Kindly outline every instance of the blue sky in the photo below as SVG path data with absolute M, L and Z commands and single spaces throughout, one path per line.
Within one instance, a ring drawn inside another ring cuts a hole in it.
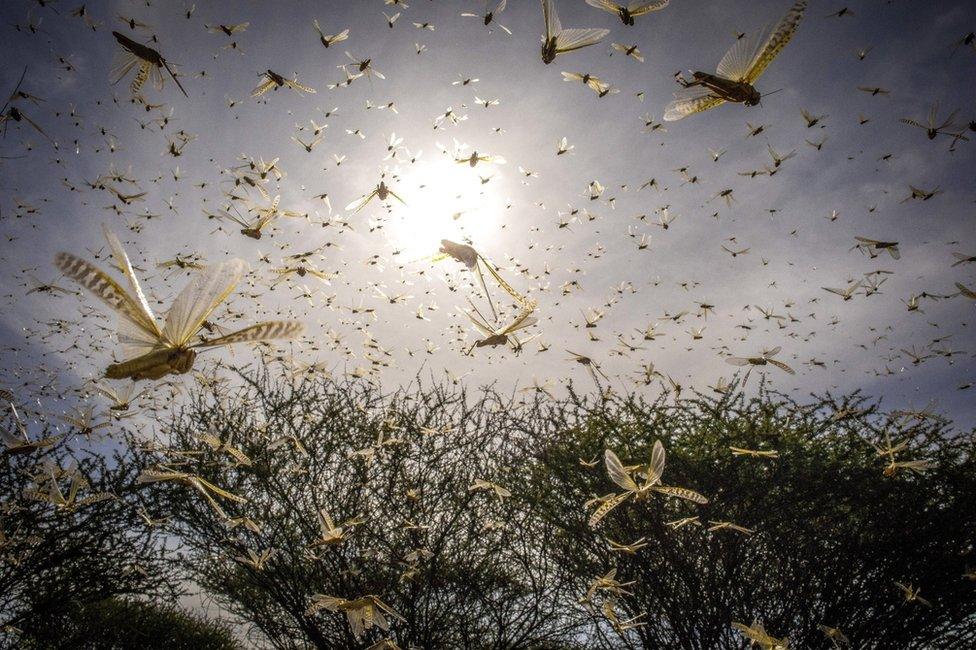
M 976 264 L 953 265 L 953 251 L 974 256 L 974 143 L 927 137 L 898 118 L 924 119 L 932 102 L 939 102 L 941 117 L 959 108 L 959 127 L 976 118 L 976 50 L 953 46 L 976 25 L 972 3 L 859 2 L 852 17 L 826 17 L 843 4 L 813 1 L 795 37 L 757 83 L 767 96 L 759 107 L 722 106 L 645 134 L 645 114 L 661 119 L 678 70 L 712 70 L 736 38 L 784 15 L 790 2 L 699 2 L 678 0 L 630 26 L 577 0 L 556 2 L 564 27 L 606 27 L 612 31 L 602 43 L 543 64 L 538 55 L 543 13 L 535 0 L 513 0 L 497 18 L 513 36 L 459 14 L 484 12 L 484 2 L 413 1 L 403 8 L 382 2 L 201 3 L 187 20 L 188 2 L 89 2 L 88 12 L 103 24 L 93 31 L 69 14 L 73 6 L 13 0 L 0 5 L 3 94 L 28 70 L 23 89 L 45 100 L 15 104 L 58 142 L 58 150 L 24 123 L 10 125 L 0 145 L 0 231 L 3 236 L 3 386 L 31 385 L 31 393 L 51 402 L 103 371 L 119 352 L 104 308 L 76 295 L 25 294 L 37 279 L 75 289 L 51 263 L 59 249 L 91 258 L 103 245 L 102 223 L 121 235 L 155 304 L 166 305 L 190 276 L 156 269 L 156 262 L 195 252 L 208 262 L 241 256 L 254 271 L 228 307 L 246 323 L 265 317 L 298 318 L 309 326 L 303 341 L 277 346 L 283 356 L 341 373 L 361 369 L 391 388 L 420 372 L 511 389 L 539 383 L 592 382 L 566 349 L 593 357 L 616 390 L 661 391 L 638 380 L 645 364 L 701 391 L 735 371 L 723 356 L 749 356 L 776 345 L 797 375 L 767 370 L 774 387 L 797 394 L 862 389 L 896 408 L 921 408 L 931 400 L 965 427 L 972 426 L 974 366 L 973 300 L 922 298 L 917 312 L 905 307 L 912 295 L 956 293 L 954 282 L 974 287 Z M 459 309 L 478 296 L 456 262 L 425 262 L 441 237 L 468 238 L 516 288 L 539 300 L 537 334 L 520 355 L 498 347 L 463 353 L 477 336 Z M 311 219 L 279 219 L 259 243 L 205 218 L 205 211 L 221 209 L 240 155 L 279 159 L 281 207 L 309 214 Z M 145 89 L 152 111 L 129 101 L 128 82 L 108 82 L 116 45 L 111 29 L 152 45 L 178 67 L 188 99 L 169 80 L 161 91 Z M 283 256 L 325 245 L 317 268 L 342 274 L 328 286 L 312 278 L 268 288 Z M 84 185 L 113 167 L 136 178 L 146 200 L 128 206 Z M 376 186 L 382 172 L 406 204 L 386 211 L 375 201 L 357 215 L 341 209 Z M 371 62 L 386 77 L 331 90 L 347 52 Z M 250 92 L 268 68 L 318 89 L 313 96 L 280 90 L 252 100 Z M 878 294 L 844 300 L 821 287 L 842 287 L 876 269 L 891 271 Z M 506 165 L 459 166 L 436 145 L 453 150 L 455 139 L 480 153 L 504 156 Z M 855 235 L 900 242 L 901 260 L 851 252 Z M 562 79 L 560 71 L 593 73 L 621 90 L 605 98 Z M 784 154 L 796 150 L 774 176 L 741 176 L 771 163 L 767 145 Z M 349 40 L 323 49 L 311 25 L 315 17 L 329 34 L 349 28 Z M 324 139 L 309 154 L 291 138 L 310 140 L 309 120 L 328 124 Z M 394 132 L 417 159 L 383 160 Z M 164 152 L 179 130 L 195 136 L 178 159 Z M 610 52 L 610 42 L 640 46 L 644 63 Z M 234 37 L 210 33 L 204 25 L 250 22 Z M 438 130 L 432 122 L 450 107 L 468 119 Z M 246 363 L 254 353 L 241 347 L 206 357 Z M 907 201 L 909 185 L 942 192 L 928 201 Z M 678 217 L 667 231 L 652 225 L 663 207 Z M 606 312 L 595 328 L 586 328 L 581 309 Z M 901 350 L 914 347 L 932 356 L 916 366 Z M 118 14 L 150 24 L 150 30 L 129 30 Z M 411 297 L 400 304 L 390 304 L 374 288 Z M 808 129 L 800 109 L 828 117 Z M 645 342 L 638 332 L 656 323 L 660 337 Z M 891 94 L 871 97 L 857 86 L 884 87 Z M 796 320 L 765 320 L 757 306 Z M 606 187 L 600 199 L 588 198 L 592 180 Z M 382 12 L 402 14 L 391 30 Z M 562 136 L 575 148 L 557 157 Z M 699 302 L 715 305 L 707 317 L 699 315 Z M 731 206 L 715 195 L 733 188 Z M 723 245 L 750 253 L 730 257 Z M 663 317 L 688 310 L 679 323 Z M 827 139 L 819 151 L 804 142 Z M 764 130 L 751 138 L 747 122 Z M 475 98 L 500 101 L 487 109 Z M 639 187 L 653 177 L 660 189 Z M 364 347 L 372 339 L 387 353 Z

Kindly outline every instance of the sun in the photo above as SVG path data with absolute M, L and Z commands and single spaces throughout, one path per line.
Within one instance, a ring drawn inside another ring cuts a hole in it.
M 440 160 L 417 164 L 403 174 L 394 187 L 406 204 L 395 206 L 387 229 L 392 244 L 406 257 L 418 257 L 435 254 L 440 246 L 440 240 L 471 241 L 478 245 L 482 245 L 496 236 L 504 207 L 500 194 L 501 187 L 501 174 L 497 166 L 483 163 L 474 168 L 445 157 Z

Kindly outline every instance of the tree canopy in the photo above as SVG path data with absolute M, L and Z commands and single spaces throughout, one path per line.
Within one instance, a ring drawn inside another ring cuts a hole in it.
M 750 393 L 734 383 L 725 393 L 645 400 L 636 396 L 504 396 L 488 388 L 474 393 L 450 386 L 414 386 L 387 394 L 365 381 L 276 376 L 265 370 L 242 373 L 238 389 L 218 383 L 197 392 L 171 423 L 169 445 L 139 453 L 138 463 L 185 552 L 185 570 L 223 605 L 252 626 L 253 638 L 277 647 L 541 647 L 741 647 L 749 635 L 771 649 L 779 639 L 800 647 L 967 647 L 976 635 L 973 557 L 974 436 L 928 413 L 885 412 L 859 395 L 811 397 L 804 405 L 763 388 Z M 596 526 L 589 525 L 593 512 L 611 493 L 624 497 Z M 610 480 L 607 449 L 620 461 L 626 479 Z M 657 440 L 666 459 L 659 476 L 650 457 Z M 703 496 L 704 504 L 679 498 L 690 490 Z

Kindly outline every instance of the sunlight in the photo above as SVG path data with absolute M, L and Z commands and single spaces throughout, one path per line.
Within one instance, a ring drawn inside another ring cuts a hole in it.
M 457 163 L 447 157 L 422 165 L 415 165 L 403 175 L 396 187 L 406 202 L 394 210 L 388 230 L 391 243 L 407 257 L 420 257 L 436 253 L 443 238 L 461 242 L 468 239 L 482 246 L 493 238 L 499 226 L 500 218 L 505 206 L 499 195 L 499 182 L 501 174 L 497 165 L 480 164 L 475 168 Z M 492 180 L 484 184 L 481 179 L 491 176 Z

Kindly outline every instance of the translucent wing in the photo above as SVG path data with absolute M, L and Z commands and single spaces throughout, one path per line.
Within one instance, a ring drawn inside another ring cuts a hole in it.
M 667 107 L 663 117 L 664 121 L 676 121 L 693 114 L 704 111 L 724 103 L 724 100 L 712 94 L 708 89 L 697 86 L 680 90 L 674 94 L 675 98 Z
M 130 85 L 130 92 L 134 95 L 138 95 L 149 77 L 153 67 L 148 61 L 142 61 L 140 65 L 139 70 Z
M 294 321 L 268 321 L 251 326 L 215 339 L 211 339 L 194 347 L 212 347 L 221 346 L 244 342 L 251 342 L 275 339 L 285 339 L 294 338 L 303 331 L 304 327 L 302 323 Z
M 592 7 L 606 11 L 614 14 L 618 13 L 619 7 L 616 3 L 609 0 L 586 0 L 586 3 Z
M 376 189 L 370 193 L 348 204 L 344 209 L 346 211 L 351 211 L 358 212 L 363 209 L 376 194 Z
M 120 241 L 115 234 L 110 231 L 107 227 L 103 225 L 103 232 L 110 247 L 114 258 L 118 266 L 122 271 L 128 281 L 133 293 L 138 301 L 138 304 L 148 322 L 156 326 L 156 320 L 136 276 L 130 260 L 127 255 Z
M 559 33 L 556 40 L 556 53 L 563 53 L 572 51 L 598 43 L 601 40 L 609 33 L 609 29 L 587 28 L 574 28 L 564 30 Z
M 275 82 L 269 78 L 265 78 L 261 83 L 252 90 L 251 97 L 257 97 L 262 95 L 275 86 Z
M 708 499 L 702 495 L 692 490 L 678 487 L 662 486 L 657 486 L 653 488 L 657 492 L 684 499 L 700 504 L 708 504 Z
M 796 374 L 794 370 L 791 367 L 784 363 L 773 359 L 767 359 L 768 362 L 783 370 L 789 374 L 794 375 Z
M 536 318 L 530 316 L 535 308 L 534 302 L 526 304 L 512 322 L 507 325 L 501 330 L 496 333 L 507 335 L 531 326 L 537 322 Z
M 246 262 L 239 259 L 235 259 L 207 267 L 198 273 L 176 298 L 167 314 L 163 334 L 174 346 L 183 346 L 199 329 L 205 320 L 219 304 L 227 298 L 247 268 Z
M 769 33 L 768 29 L 762 29 L 736 41 L 720 61 L 716 69 L 716 74 L 723 78 L 735 81 L 741 81 L 745 79 L 753 62 L 757 57 L 768 38 Z
M 660 481 L 664 470 L 666 454 L 662 443 L 658 439 L 654 444 L 648 469 L 646 481 L 648 485 L 654 485 Z
M 740 357 L 727 357 L 726 362 L 731 365 L 740 366 L 745 366 L 750 364 L 749 359 Z
M 629 492 L 635 492 L 639 491 L 639 487 L 634 481 L 614 452 L 612 450 L 606 449 L 604 457 L 606 468 L 612 481 Z
M 630 496 L 630 492 L 623 492 L 612 497 L 601 504 L 594 512 L 587 523 L 592 528 L 596 527 L 605 516 Z
M 113 85 L 117 83 L 128 74 L 133 68 L 139 64 L 142 60 L 137 57 L 133 54 L 126 51 L 116 53 L 114 64 L 110 74 L 110 81 Z
M 559 35 L 562 29 L 554 4 L 554 0 L 542 0 L 542 5 L 544 16 L 546 33 L 545 37 L 547 41 L 554 36 Z
M 628 10 L 631 15 L 635 17 L 645 15 L 649 13 L 663 9 L 668 5 L 670 0 L 653 0 L 649 2 L 634 2 L 629 5 Z
M 469 304 L 472 306 L 472 311 L 465 311 L 465 313 L 479 331 L 486 336 L 491 336 L 495 334 L 493 330 L 487 323 L 475 305 L 469 300 Z
M 769 64 L 780 52 L 793 37 L 803 16 L 807 4 L 806 0 L 798 0 L 780 22 L 756 55 L 750 66 L 744 80 L 752 85 Z
M 67 277 L 81 285 L 119 314 L 122 319 L 121 324 L 125 326 L 124 330 L 120 328 L 120 340 L 126 345 L 146 351 L 161 344 L 161 337 L 156 322 L 147 320 L 145 314 L 137 302 L 112 278 L 90 263 L 69 253 L 61 252 L 55 258 L 56 267 Z
M 499 286 L 517 302 L 521 304 L 526 304 L 527 300 L 522 294 L 517 291 L 503 279 L 491 263 L 479 254 L 479 258 Z
M 777 346 L 767 351 L 765 351 L 764 356 L 767 357 L 772 357 L 777 355 L 782 350 L 781 346 Z
M 157 90 L 162 90 L 164 83 L 164 79 L 162 75 L 160 67 L 148 63 L 149 67 L 149 71 L 148 76 Z
M 307 93 L 314 94 L 317 92 L 315 89 L 308 86 L 300 83 L 295 80 L 286 80 L 285 83 L 286 85 L 295 90 L 300 91 Z M 379 76 L 377 72 L 377 76 Z

